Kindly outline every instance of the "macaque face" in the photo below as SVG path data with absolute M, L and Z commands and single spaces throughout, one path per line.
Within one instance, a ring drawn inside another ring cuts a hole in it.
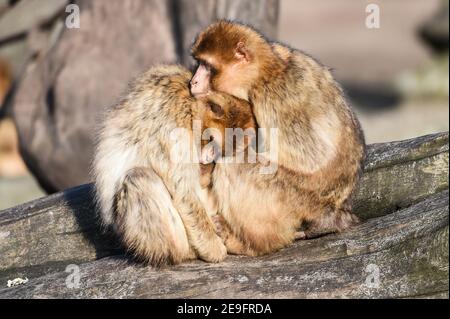
M 199 63 L 199 64 L 190 84 L 191 86 L 191 93 L 195 96 L 200 96 L 205 94 L 210 91 L 211 87 L 210 88 L 211 76 L 211 67 L 203 63 Z
M 237 48 L 231 52 L 231 57 L 228 55 L 226 59 L 217 54 L 211 53 L 205 53 L 194 56 L 198 62 L 198 66 L 194 75 L 191 81 L 191 93 L 195 96 L 199 96 L 212 90 L 226 93 L 237 97 L 241 99 L 248 100 L 248 93 L 249 87 L 253 82 L 254 70 L 253 66 L 248 57 L 248 55 L 241 52 Z
M 244 151 L 251 142 L 256 134 L 256 126 L 250 104 L 247 101 L 239 99 L 227 94 L 215 92 L 209 92 L 200 98 L 203 109 L 202 115 L 203 131 L 208 130 L 209 140 L 202 140 L 201 163 L 206 164 L 212 163 L 225 153 L 227 147 L 233 151 L 233 156 L 237 152 Z M 241 129 L 251 136 L 245 135 L 243 140 L 244 145 L 240 147 L 236 145 L 236 140 L 228 137 L 226 129 Z

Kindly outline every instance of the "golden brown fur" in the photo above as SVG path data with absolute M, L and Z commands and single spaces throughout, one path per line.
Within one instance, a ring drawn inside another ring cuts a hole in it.
M 11 86 L 12 82 L 12 77 L 8 64 L 4 61 L 0 59 L 0 108 L 8 91 Z
M 13 77 L 8 63 L 0 58 L 0 176 L 11 176 L 11 177 L 23 175 L 26 173 L 26 167 L 21 158 L 19 153 L 18 138 L 15 126 L 12 120 L 7 117 L 6 97 L 11 87 L 12 87 Z
M 243 153 L 244 160 L 248 155 L 247 150 L 251 142 L 256 139 L 256 123 L 251 109 L 251 105 L 246 101 L 228 95 L 215 93 L 209 99 L 209 105 L 205 102 L 206 107 L 204 111 L 199 114 L 202 124 L 202 132 L 209 129 L 216 129 L 218 136 L 213 136 L 213 140 L 206 140 L 202 139 L 202 149 L 201 153 L 207 152 L 212 148 L 217 148 L 216 152 L 211 160 L 217 161 L 226 156 L 227 145 L 232 152 L 231 154 L 234 158 L 238 153 Z M 206 192 L 203 196 L 203 201 L 211 217 L 217 213 L 217 202 L 215 194 L 212 191 L 212 176 L 216 163 L 212 162 L 207 164 L 203 163 L 200 165 L 201 169 L 201 178 L 200 183 L 202 187 Z M 238 141 L 239 134 L 233 131 L 235 138 L 230 138 L 226 139 L 226 129 L 241 129 L 243 134 L 242 139 Z M 239 145 L 240 141 L 244 144 Z
M 356 117 L 345 101 L 341 90 L 334 80 L 328 69 L 302 53 L 278 44 L 269 42 L 251 28 L 228 22 L 220 22 L 211 26 L 199 35 L 192 49 L 193 55 L 204 66 L 202 70 L 211 70 L 210 89 L 221 91 L 250 101 L 259 128 L 278 128 L 278 158 L 269 158 L 280 166 L 275 174 L 261 175 L 259 169 L 263 164 L 217 164 L 213 173 L 213 190 L 217 197 L 221 217 L 218 222 L 229 253 L 256 255 L 268 253 L 284 247 L 297 238 L 313 237 L 324 233 L 342 231 L 357 222 L 357 218 L 351 212 L 351 196 L 359 180 L 365 149 L 364 138 Z M 197 71 L 192 83 L 192 92 L 198 92 L 195 86 L 204 76 Z M 308 226 L 303 233 L 298 231 L 301 225 Z
M 176 263 L 198 257 L 210 262 L 222 261 L 226 255 L 226 249 L 221 239 L 217 235 L 200 199 L 200 172 L 198 162 L 173 162 L 169 156 L 176 142 L 171 135 L 177 128 L 185 128 L 191 135 L 195 111 L 201 101 L 193 98 L 189 91 L 190 72 L 179 66 L 159 66 L 153 68 L 136 80 L 126 97 L 117 105 L 108 110 L 99 135 L 93 168 L 97 196 L 103 224 L 112 228 L 120 235 L 126 247 L 130 249 L 138 256 L 154 264 L 169 262 Z M 191 152 L 190 142 L 180 144 L 184 151 Z
M 225 94 L 216 92 L 209 95 L 209 103 L 204 104 L 209 106 L 199 116 L 202 123 L 202 131 L 204 134 L 205 130 L 213 129 L 217 132 L 212 134 L 212 141 L 206 139 L 202 139 L 202 153 L 214 144 L 218 150 L 217 156 L 226 156 L 225 152 L 228 148 L 232 152 L 228 155 L 235 155 L 236 151 L 243 153 L 254 139 L 256 139 L 256 123 L 252 111 L 251 106 L 247 101 Z M 200 166 L 205 173 L 211 173 L 213 165 L 203 164 Z M 242 136 L 242 145 L 238 144 L 239 135 L 236 129 L 240 129 Z M 230 129 L 228 139 L 226 129 Z

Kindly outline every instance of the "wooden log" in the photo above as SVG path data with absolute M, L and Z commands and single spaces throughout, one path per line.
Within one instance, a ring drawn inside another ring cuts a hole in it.
M 345 233 L 323 237 L 315 240 L 301 241 L 277 253 L 268 256 L 256 258 L 230 256 L 221 264 L 209 264 L 198 261 L 173 267 L 158 269 L 143 266 L 119 257 L 110 257 L 76 266 L 69 273 L 62 271 L 31 280 L 23 286 L 0 289 L 0 298 L 381 298 L 448 297 L 448 243 L 449 239 L 448 204 L 448 189 L 410 207 L 382 217 L 372 219 Z
M 97 226 L 92 198 L 92 185 L 85 185 L 0 212 L 0 276 L 0 281 L 6 278 L 24 276 L 33 277 L 42 275 L 51 271 L 64 269 L 68 263 L 81 263 L 120 253 L 120 245 L 113 238 L 102 233 Z M 359 192 L 355 195 L 355 212 L 365 219 L 385 215 L 417 202 L 432 194 L 448 189 L 448 132 L 400 142 L 373 145 L 369 147 L 366 169 Z
M 432 194 L 448 189 L 449 163 L 449 142 L 448 132 L 397 142 L 375 144 L 368 147 L 367 157 L 364 173 L 359 190 L 355 195 L 354 204 L 354 209 L 357 214 L 364 219 L 376 217 L 408 206 L 423 199 Z

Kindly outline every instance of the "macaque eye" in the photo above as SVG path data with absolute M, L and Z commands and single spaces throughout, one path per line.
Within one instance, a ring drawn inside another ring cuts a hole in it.
M 209 63 L 203 60 L 198 60 L 198 66 L 202 66 L 204 67 L 213 75 L 217 74 L 217 69 Z
M 208 105 L 211 110 L 216 116 L 221 117 L 224 115 L 224 112 L 221 106 L 212 102 L 209 102 Z
M 206 64 L 207 69 L 209 70 L 210 74 L 214 76 L 215 75 L 217 74 L 217 69 L 212 65 L 208 63 L 209 64 Z
M 202 66 L 208 69 L 209 67 L 207 62 L 203 60 L 199 59 L 197 59 L 197 65 L 198 67 Z

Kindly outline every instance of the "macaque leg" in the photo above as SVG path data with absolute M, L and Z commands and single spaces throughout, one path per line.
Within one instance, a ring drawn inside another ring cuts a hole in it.
M 216 227 L 217 232 L 224 242 L 226 247 L 229 254 L 238 255 L 257 256 L 256 252 L 252 249 L 243 243 L 243 241 L 238 238 L 232 231 L 225 219 L 220 215 L 216 215 L 212 217 L 214 223 Z
M 185 227 L 188 236 L 189 242 L 195 250 L 200 258 L 208 262 L 219 262 L 225 259 L 227 253 L 226 248 L 221 238 L 215 232 L 214 226 L 193 186 L 192 180 L 198 180 L 198 173 L 190 175 L 188 171 L 182 168 L 177 171 L 184 171 L 185 175 L 178 179 L 176 183 L 171 182 L 171 186 L 167 185 L 173 198 L 174 207 L 177 209 Z
M 227 253 L 226 248 L 221 238 L 216 233 L 213 225 L 205 209 L 200 204 L 193 201 L 189 201 L 186 197 L 180 199 L 174 200 L 175 207 L 177 207 L 186 229 L 188 235 L 189 241 L 196 251 L 200 258 L 208 262 L 219 262 L 225 259 Z
M 190 246 L 182 220 L 173 205 L 171 197 L 160 177 L 150 168 L 135 168 L 128 171 L 121 187 L 115 197 L 115 225 L 127 247 L 129 247 L 140 256 L 154 265 L 169 262 L 176 264 L 189 259 L 195 259 L 196 255 Z
M 306 235 L 305 231 L 299 231 L 295 233 L 295 240 L 299 240 L 306 239 Z
M 341 232 L 353 226 L 358 224 L 360 222 L 358 217 L 350 212 L 346 210 L 339 210 L 335 211 L 328 211 L 322 214 L 316 219 L 308 220 L 308 227 L 304 231 L 300 231 L 296 233 L 296 239 L 307 239 L 316 238 L 327 234 Z

